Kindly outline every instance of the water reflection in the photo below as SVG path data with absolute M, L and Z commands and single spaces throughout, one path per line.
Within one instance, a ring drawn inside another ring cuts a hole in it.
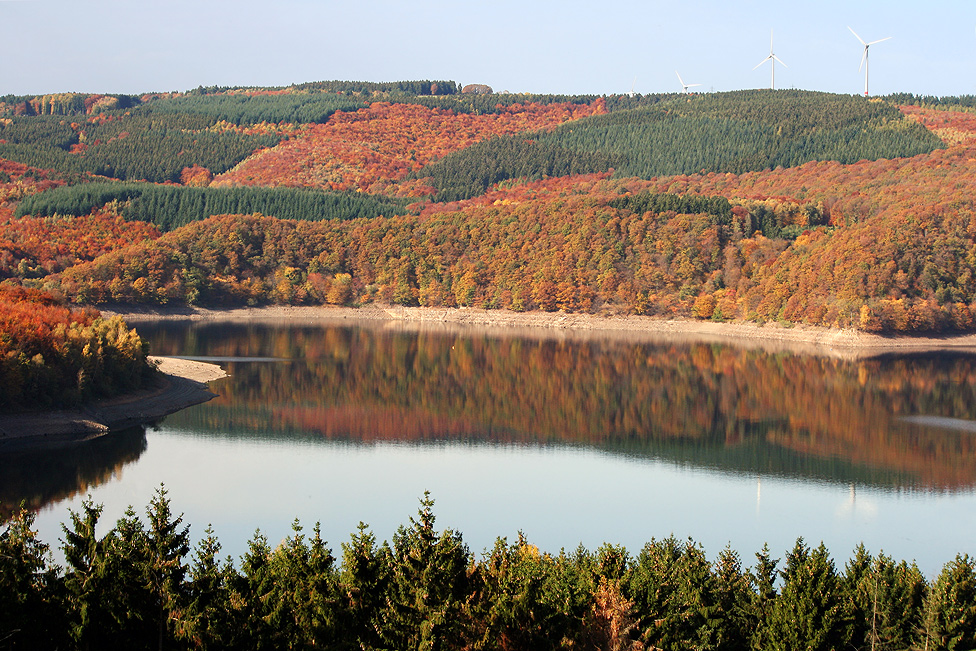
M 139 327 L 157 353 L 219 358 L 232 377 L 219 384 L 220 399 L 171 417 L 172 426 L 219 436 L 337 440 L 370 443 L 381 441 L 454 441 L 578 445 L 615 453 L 741 473 L 775 475 L 919 490 L 959 490 L 976 486 L 976 439 L 968 429 L 949 425 L 976 420 L 976 357 L 965 354 L 923 354 L 851 360 L 786 352 L 771 353 L 711 343 L 637 343 L 606 337 L 585 338 L 472 336 L 467 332 L 394 332 L 368 327 L 290 327 L 230 324 L 146 324 Z
M 0 468 L 0 497 L 7 506 L 25 498 L 34 509 L 49 504 L 37 518 L 42 540 L 56 542 L 68 514 L 90 489 L 111 524 L 130 504 L 140 511 L 162 482 L 197 536 L 212 523 L 227 553 L 239 558 L 256 527 L 276 541 L 289 534 L 294 517 L 309 525 L 319 520 L 334 550 L 364 520 L 383 541 L 416 510 L 417 498 L 429 489 L 437 500 L 438 523 L 459 529 L 475 551 L 521 530 L 544 551 L 614 542 L 635 550 L 652 537 L 691 536 L 713 555 L 729 543 L 749 562 L 765 542 L 780 555 L 800 536 L 814 543 L 824 540 L 840 564 L 858 542 L 900 558 L 915 559 L 930 577 L 958 552 L 972 553 L 976 437 L 961 424 L 976 421 L 976 357 L 960 354 L 893 356 L 852 359 L 682 341 L 636 341 L 613 337 L 533 332 L 516 336 L 465 329 L 390 331 L 383 327 L 204 324 L 138 324 L 155 353 L 218 359 L 231 376 L 212 384 L 221 397 L 170 416 L 146 438 L 141 432 L 105 439 L 57 458 L 7 459 Z M 96 451 L 118 445 L 116 453 Z
M 56 503 L 85 493 L 116 478 L 124 466 L 137 460 L 147 448 L 145 427 L 135 427 L 92 440 L 50 448 L 6 452 L 0 456 L 0 520 L 4 520 L 22 505 L 36 511 L 49 503 Z

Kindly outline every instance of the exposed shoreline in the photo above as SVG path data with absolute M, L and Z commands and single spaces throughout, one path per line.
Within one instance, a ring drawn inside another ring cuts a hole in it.
M 150 359 L 157 363 L 160 375 L 155 386 L 117 397 L 98 401 L 75 409 L 0 415 L 0 452 L 31 448 L 58 447 L 94 439 L 114 431 L 148 423 L 190 406 L 205 402 L 217 396 L 207 388 L 207 383 L 227 375 L 218 365 L 174 358 L 154 357 Z
M 102 311 L 107 314 L 118 314 L 131 323 L 164 321 L 281 323 L 308 324 L 339 322 L 378 326 L 389 329 L 424 331 L 439 330 L 473 329 L 500 336 L 509 335 L 533 338 L 606 338 L 653 342 L 667 341 L 724 343 L 741 347 L 791 351 L 851 358 L 871 357 L 888 353 L 898 353 L 976 349 L 976 334 L 945 336 L 884 336 L 853 330 L 843 330 L 801 325 L 785 326 L 777 323 L 719 322 L 634 316 L 609 316 L 553 312 L 517 312 L 471 308 L 432 308 L 370 305 L 359 308 L 324 306 L 274 306 L 224 309 L 188 308 L 135 309 L 123 308 Z
M 657 343 L 717 343 L 768 351 L 823 355 L 847 359 L 858 359 L 893 353 L 976 350 L 976 334 L 937 337 L 883 336 L 856 331 L 797 325 L 791 327 L 778 324 L 724 323 L 686 319 L 534 312 L 527 313 L 471 308 L 428 308 L 372 305 L 359 308 L 324 306 L 278 306 L 225 309 L 185 308 L 138 309 L 130 307 L 101 310 L 105 315 L 120 315 L 131 323 L 169 321 L 301 324 L 352 324 L 398 331 L 483 333 L 490 336 L 515 336 L 535 339 L 608 340 Z M 6 415 L 0 415 L 0 452 L 28 448 L 65 445 L 96 438 L 115 430 L 147 423 L 217 396 L 207 388 L 207 383 L 227 375 L 218 365 L 169 357 L 153 357 L 162 372 L 157 386 L 72 410 Z

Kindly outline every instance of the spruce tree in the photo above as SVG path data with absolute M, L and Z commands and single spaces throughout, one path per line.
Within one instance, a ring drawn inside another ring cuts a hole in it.
M 230 586 L 237 574 L 230 559 L 221 562 L 218 557 L 221 547 L 212 528 L 208 526 L 193 555 L 193 561 L 188 572 L 189 581 L 185 588 L 186 600 L 177 623 L 177 637 L 200 651 L 232 648 L 234 639 L 245 626 L 235 618 L 230 598 Z
M 924 637 L 920 645 L 931 651 L 970 651 L 976 648 L 976 563 L 967 555 L 957 555 L 955 559 L 946 564 L 931 588 L 925 605 L 924 624 Z
M 378 632 L 381 626 L 381 610 L 385 601 L 390 580 L 389 549 L 386 545 L 377 548 L 375 537 L 369 530 L 365 523 L 360 522 L 356 533 L 352 534 L 350 542 L 342 544 L 343 556 L 341 584 L 345 591 L 347 620 L 347 635 L 362 648 L 375 648 L 381 644 Z
M 713 648 L 731 651 L 744 651 L 748 649 L 751 637 L 756 627 L 756 619 L 751 607 L 755 595 L 751 588 L 749 574 L 743 570 L 738 554 L 728 546 L 719 555 L 713 565 L 715 613 L 711 636 Z
M 189 526 L 181 527 L 183 519 L 182 515 L 174 517 L 170 508 L 170 501 L 164 486 L 159 486 L 147 509 L 148 527 L 145 533 L 145 553 L 143 570 L 147 587 L 154 605 L 158 647 L 160 651 L 174 639 L 176 613 L 182 605 L 183 589 L 187 567 L 184 560 L 190 549 L 189 540 Z
M 835 567 L 824 545 L 812 550 L 799 538 L 792 551 L 787 554 L 787 562 L 782 574 L 784 585 L 767 614 L 765 627 L 768 636 L 764 648 L 770 651 L 830 651 L 843 648 L 850 639 L 849 616 L 843 600 Z
M 464 629 L 463 614 L 468 591 L 468 571 L 471 560 L 470 554 L 459 533 L 447 529 L 438 535 L 434 528 L 433 499 L 425 492 L 418 519 L 411 518 L 409 527 L 401 526 L 393 536 L 390 590 L 383 617 L 384 624 L 380 631 L 381 638 L 390 648 L 434 651 L 459 647 Z
M 235 615 L 247 624 L 248 647 L 257 651 L 276 648 L 273 629 L 268 625 L 268 617 L 271 606 L 270 600 L 273 587 L 273 573 L 270 565 L 271 553 L 267 538 L 258 530 L 249 542 L 247 551 L 242 559 L 241 574 L 235 578 L 232 588 L 232 602 L 236 611 Z
M 880 650 L 889 649 L 908 649 L 921 625 L 926 583 L 923 575 L 914 563 L 910 565 L 904 561 L 897 563 L 883 554 L 873 559 L 861 545 L 855 551 L 855 555 L 848 563 L 843 582 L 844 588 L 853 618 L 852 627 L 852 643 L 860 648 Z
M 0 534 L 0 648 L 17 649 L 54 648 L 67 645 L 68 641 L 61 600 L 61 583 L 56 567 L 51 563 L 48 545 L 39 540 L 33 528 L 35 514 L 21 507 L 6 524 Z
M 273 631 L 278 648 L 334 648 L 338 641 L 340 613 L 337 576 L 334 567 L 334 559 L 321 537 L 319 525 L 316 525 L 310 544 L 302 532 L 302 528 L 297 519 L 293 525 L 293 535 L 285 539 L 271 554 L 269 567 L 272 577 L 266 617 Z
M 106 560 L 105 542 L 97 537 L 95 530 L 103 509 L 102 505 L 95 505 L 90 497 L 82 503 L 82 512 L 68 511 L 72 526 L 62 525 L 63 534 L 62 549 L 67 563 L 65 581 L 68 598 L 68 614 L 70 635 L 76 647 L 83 650 L 106 648 L 108 639 L 115 628 L 110 609 L 111 605 L 107 603 Z

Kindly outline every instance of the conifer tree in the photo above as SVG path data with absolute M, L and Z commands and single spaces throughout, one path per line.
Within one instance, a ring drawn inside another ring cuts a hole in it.
M 470 554 L 459 533 L 447 529 L 438 535 L 434 528 L 433 499 L 425 492 L 418 519 L 410 518 L 410 527 L 401 526 L 393 536 L 391 585 L 384 611 L 384 624 L 380 632 L 383 641 L 392 648 L 434 651 L 459 647 L 464 629 L 463 616 L 467 593 Z
M 148 527 L 144 537 L 146 549 L 143 569 L 147 586 L 154 606 L 158 645 L 160 651 L 174 638 L 174 614 L 181 607 L 183 586 L 187 568 L 184 560 L 189 551 L 189 526 L 181 527 L 183 519 L 182 515 L 174 517 L 170 508 L 170 501 L 164 486 L 159 486 L 147 509 Z
M 249 647 L 258 651 L 269 649 L 276 649 L 273 630 L 269 624 L 270 599 L 273 588 L 273 573 L 270 565 L 271 553 L 267 538 L 258 530 L 249 542 L 247 551 L 242 559 L 241 575 L 235 579 L 232 589 L 232 602 L 236 611 L 235 615 L 246 623 Z
M 843 583 L 853 618 L 852 627 L 852 643 L 864 649 L 908 649 L 921 626 L 922 612 L 926 583 L 923 575 L 914 563 L 910 565 L 903 561 L 896 564 L 890 557 L 880 554 L 875 558 L 868 554 L 863 545 L 859 545 L 848 565 L 843 579 Z
M 385 600 L 390 580 L 389 548 L 385 545 L 377 547 L 375 537 L 369 530 L 365 523 L 360 522 L 356 533 L 352 534 L 350 542 L 342 544 L 343 558 L 341 580 L 347 602 L 347 629 L 349 637 L 362 648 L 375 648 L 380 645 L 379 630 L 381 626 L 381 610 Z
M 0 649 L 24 649 L 53 648 L 67 645 L 59 593 L 60 583 L 56 567 L 50 561 L 49 547 L 38 539 L 33 527 L 35 514 L 22 508 L 6 524 L 0 535 Z
M 946 564 L 931 588 L 925 605 L 924 624 L 924 638 L 920 645 L 932 651 L 970 651 L 976 648 L 976 562 L 967 555 L 957 555 L 955 559 Z
M 82 512 L 69 511 L 72 527 L 62 524 L 64 535 L 62 547 L 67 565 L 65 584 L 68 596 L 68 611 L 70 635 L 76 647 L 83 650 L 105 648 L 109 634 L 114 628 L 109 604 L 105 598 L 108 592 L 105 578 L 106 555 L 105 542 L 96 536 L 95 530 L 103 509 L 102 505 L 95 505 L 90 497 L 82 503 Z
M 154 649 L 157 645 L 157 620 L 158 612 L 147 574 L 149 548 L 147 542 L 147 533 L 143 523 L 130 505 L 113 528 L 105 537 L 105 568 L 106 590 L 102 596 L 111 614 L 118 637 L 114 644 L 131 649 Z
M 765 650 L 769 634 L 766 624 L 772 612 L 777 596 L 775 584 L 779 559 L 771 559 L 768 544 L 764 544 L 763 549 L 756 554 L 757 561 L 755 568 L 750 574 L 750 581 L 753 587 L 752 602 L 750 608 L 750 616 L 754 619 L 755 625 L 751 638 L 750 647 L 756 651 Z
M 765 648 L 771 651 L 795 651 L 800 648 L 809 651 L 828 651 L 840 649 L 846 645 L 850 638 L 849 617 L 841 597 L 839 581 L 833 562 L 823 544 L 812 550 L 799 538 L 792 551 L 787 554 L 786 565 L 782 573 L 784 584 L 767 615 L 765 625 L 768 636 Z
M 316 525 L 310 545 L 302 532 L 302 528 L 297 519 L 293 524 L 293 535 L 285 539 L 271 554 L 269 568 L 272 576 L 271 589 L 267 603 L 266 616 L 278 648 L 333 648 L 339 640 L 340 618 L 337 578 L 333 565 L 334 559 L 320 536 L 320 525 Z
M 243 623 L 236 621 L 230 599 L 230 587 L 237 575 L 230 557 L 221 563 L 218 557 L 221 547 L 211 526 L 208 526 L 193 555 L 193 561 L 188 571 L 189 580 L 187 585 L 185 606 L 181 609 L 177 626 L 178 637 L 200 651 L 231 648 L 237 632 L 245 627 Z
M 714 596 L 716 612 L 711 629 L 711 638 L 714 648 L 732 651 L 744 651 L 749 648 L 750 639 L 756 627 L 756 617 L 751 608 L 755 595 L 751 588 L 749 575 L 742 568 L 738 554 L 728 546 L 719 555 L 714 564 Z

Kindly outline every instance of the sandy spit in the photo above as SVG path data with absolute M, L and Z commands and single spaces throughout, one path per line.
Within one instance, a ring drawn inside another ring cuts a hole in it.
M 151 357 L 150 361 L 156 364 L 161 373 L 155 386 L 111 399 L 101 400 L 77 409 L 5 415 L 0 415 L 0 453 L 28 448 L 63 446 L 99 437 L 113 431 L 148 423 L 192 405 L 208 401 L 217 395 L 208 390 L 207 383 L 227 375 L 218 365 L 174 358 Z
M 493 336 L 514 336 L 534 338 L 584 339 L 607 338 L 649 342 L 698 342 L 723 343 L 740 347 L 827 355 L 845 358 L 862 358 L 892 353 L 971 349 L 976 353 L 976 334 L 936 337 L 906 336 L 884 336 L 853 330 L 845 330 L 799 325 L 787 326 L 775 323 L 719 322 L 624 315 L 620 316 L 536 312 L 518 313 L 505 310 L 489 310 L 473 308 L 432 308 L 371 305 L 359 308 L 324 306 L 274 306 L 215 310 L 199 308 L 186 308 L 151 310 L 102 310 L 106 314 L 119 314 L 136 327 L 140 321 L 183 320 L 198 322 L 244 322 L 308 324 L 344 322 L 395 330 L 484 332 Z

